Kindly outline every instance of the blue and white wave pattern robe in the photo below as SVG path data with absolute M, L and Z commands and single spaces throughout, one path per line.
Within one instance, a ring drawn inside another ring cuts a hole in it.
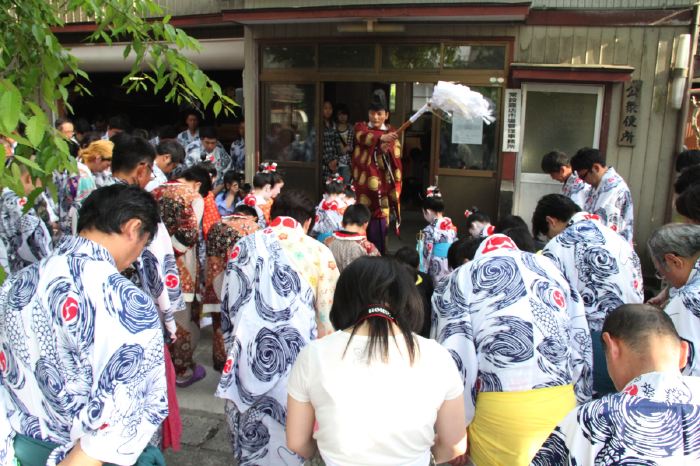
M 190 167 L 203 162 L 211 162 L 217 171 L 217 179 L 216 186 L 223 184 L 223 178 L 225 173 L 233 168 L 231 156 L 224 148 L 222 144 L 218 142 L 213 152 L 207 154 L 200 139 L 197 139 L 185 146 L 186 156 L 184 163 L 185 167 Z
M 563 184 L 561 194 L 569 198 L 576 203 L 579 207 L 583 209 L 587 198 L 591 189 L 591 186 L 578 177 L 577 173 L 574 170 Z
M 591 331 L 601 331 L 604 320 L 608 313 L 623 304 L 643 303 L 643 280 L 640 261 L 630 243 L 600 222 L 595 215 L 581 212 L 574 214 L 565 230 L 548 242 L 542 253 L 552 260 L 582 297 Z
M 177 135 L 177 141 L 185 148 L 191 143 L 195 141 L 199 141 L 199 130 L 197 130 L 193 136 L 190 132 L 188 128 Z
M 624 237 L 627 241 L 632 242 L 633 238 L 634 217 L 632 197 L 629 189 L 623 178 L 617 173 L 613 167 L 609 167 L 597 187 L 590 190 L 584 204 L 583 210 L 598 215 L 603 223 Z
M 333 290 L 338 274 L 331 252 L 323 245 L 305 234 L 302 228 L 291 218 L 279 217 L 272 222 L 273 226 L 242 238 L 233 249 L 226 269 L 222 294 L 222 330 L 228 355 L 216 395 L 226 400 L 226 414 L 231 431 L 232 447 L 235 457 L 241 466 L 252 465 L 302 465 L 304 460 L 286 447 L 285 431 L 287 402 L 287 383 L 292 366 L 302 348 L 317 337 L 333 331 L 326 317 L 317 318 L 317 309 L 323 304 L 326 313 L 330 306 Z M 274 227 L 279 218 L 296 226 Z M 303 268 L 317 271 L 313 274 L 303 273 Z M 290 248 L 299 248 L 289 255 Z
M 496 233 L 483 241 L 474 259 L 458 268 L 439 284 L 432 298 L 433 314 L 432 336 L 451 352 L 465 385 L 465 405 L 468 424 L 474 418 L 477 392 L 503 392 L 522 391 L 573 384 L 578 403 L 589 401 L 592 391 L 592 352 L 590 335 L 581 299 L 549 258 L 519 250 L 509 237 Z
M 664 310 L 671 318 L 680 337 L 688 343 L 689 347 L 689 354 L 687 366 L 683 370 L 683 375 L 694 376 L 700 376 L 700 335 L 700 260 L 698 260 L 695 265 L 685 285 L 677 290 L 667 305 Z
M 421 260 L 421 271 L 430 275 L 435 285 L 438 285 L 441 280 L 450 273 L 447 257 L 447 252 L 450 245 L 457 239 L 457 232 L 456 228 L 449 217 L 436 218 L 436 219 L 422 230 L 422 245 L 418 245 L 422 255 Z
M 576 408 L 558 425 L 532 461 L 533 466 L 565 465 L 576 466 L 621 465 L 650 466 L 670 466 L 700 464 L 700 378 L 682 376 L 677 373 L 652 372 L 640 376 L 630 381 L 622 391 L 609 395 Z
M 22 212 L 28 199 L 21 198 L 8 188 L 4 188 L 0 197 L 0 242 L 4 248 L 6 260 L 0 257 L 0 264 L 8 274 L 14 274 L 23 268 L 48 256 L 52 249 L 51 236 L 44 222 L 36 213 L 34 209 L 30 209 L 27 213 Z
M 119 273 L 109 252 L 100 245 L 80 237 L 66 237 L 49 257 L 24 269 L 3 285 L 0 295 L 0 403 L 7 416 L 3 423 L 10 423 L 10 437 L 17 433 L 44 441 L 50 441 L 61 445 L 49 456 L 48 466 L 58 464 L 79 439 L 83 450 L 91 457 L 115 464 L 133 464 L 168 413 L 162 335 L 157 312 L 150 298 Z M 10 438 L 0 438 L 0 464 L 5 465 L 13 456 Z

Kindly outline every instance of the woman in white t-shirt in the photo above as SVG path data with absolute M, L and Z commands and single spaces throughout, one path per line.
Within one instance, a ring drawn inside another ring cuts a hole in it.
M 310 458 L 318 449 L 327 466 L 379 465 L 426 466 L 431 463 L 431 452 L 438 463 L 448 461 L 466 451 L 466 430 L 463 399 L 463 383 L 450 353 L 435 341 L 422 338 L 414 333 L 423 323 L 421 298 L 408 272 L 394 259 L 379 257 L 362 257 L 352 262 L 342 273 L 337 284 L 330 318 L 336 332 L 310 344 L 301 351 L 293 367 L 288 384 L 287 446 L 302 457 Z

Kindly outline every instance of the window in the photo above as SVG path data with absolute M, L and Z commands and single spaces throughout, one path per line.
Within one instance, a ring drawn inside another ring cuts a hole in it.
M 505 66 L 505 59 L 506 49 L 505 45 L 446 45 L 444 49 L 444 68 L 451 69 L 502 70 Z
M 526 89 L 525 127 L 522 153 L 521 172 L 541 174 L 541 159 L 544 154 L 555 149 L 562 151 L 571 156 L 581 147 L 591 147 L 597 144 L 600 127 L 600 111 L 602 107 L 602 87 L 597 86 L 535 85 L 527 84 Z
M 315 111 L 317 106 L 316 101 L 315 84 L 281 84 L 265 83 L 263 87 L 261 147 L 261 160 L 312 162 L 316 159 L 316 146 Z
M 370 69 L 374 68 L 376 46 L 369 44 L 365 45 L 319 45 L 319 64 L 321 68 L 354 69 Z
M 440 46 L 437 44 L 429 44 L 427 45 L 387 45 L 382 47 L 382 67 L 389 69 L 438 69 L 440 66 Z
M 496 170 L 498 157 L 498 144 L 497 121 L 487 125 L 480 119 L 469 121 L 457 117 L 451 122 L 442 119 L 440 123 L 440 168 L 446 168 L 466 170 Z M 501 87 L 476 87 L 471 89 L 479 92 L 490 102 L 494 115 L 498 117 L 498 110 L 501 104 Z
M 262 66 L 266 69 L 308 68 L 313 68 L 316 64 L 315 49 L 313 45 L 295 45 L 291 46 L 281 45 L 269 45 L 262 48 Z

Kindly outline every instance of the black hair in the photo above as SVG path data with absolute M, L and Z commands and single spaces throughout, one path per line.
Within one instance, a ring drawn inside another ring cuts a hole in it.
M 645 304 L 625 304 L 618 307 L 607 315 L 603 324 L 602 333 L 606 332 L 613 338 L 621 340 L 636 352 L 646 351 L 649 337 L 654 335 L 670 337 L 680 343 L 681 341 L 673 322 L 667 313 L 651 305 Z
M 362 204 L 354 204 L 347 207 L 344 214 L 343 213 L 342 224 L 344 226 L 351 225 L 355 225 L 360 226 L 365 224 L 369 222 L 371 218 L 371 214 L 369 208 Z
M 352 328 L 349 344 L 368 313 L 368 309 L 376 306 L 384 308 L 389 311 L 404 338 L 408 352 L 409 360 L 413 363 L 417 350 L 417 342 L 413 334 L 421 330 L 423 323 L 423 302 L 415 284 L 415 278 L 410 275 L 406 267 L 393 258 L 363 256 L 350 263 L 342 272 L 336 286 L 330 317 L 332 325 L 337 329 L 345 329 Z M 389 336 L 396 337 L 390 322 L 386 318 L 370 317 L 365 320 L 368 325 L 368 340 L 365 348 L 368 364 L 375 356 L 387 363 L 389 354 Z
M 509 237 L 521 251 L 535 253 L 537 250 L 533 236 L 526 227 L 515 227 L 506 229 L 499 233 L 501 233 Z
M 200 139 L 218 139 L 218 137 L 215 128 L 212 126 L 204 126 L 199 128 L 199 135 Z
M 466 237 L 466 238 L 459 239 L 451 244 L 448 250 L 447 258 L 449 267 L 454 270 L 465 263 L 465 260 L 471 261 L 475 256 L 478 249 L 483 239 L 481 238 Z
M 258 218 L 258 215 L 256 209 L 250 206 L 243 204 L 238 204 L 234 209 L 233 213 L 236 214 L 242 214 L 244 215 L 253 217 L 257 223 Z
M 213 163 L 208 161 L 203 161 L 205 162 L 200 162 L 198 165 L 204 168 L 209 174 L 211 178 L 216 177 L 218 176 L 218 172 L 216 168 Z
M 277 171 L 275 171 L 271 173 L 272 181 L 271 186 L 273 186 L 273 187 L 278 184 L 284 182 L 282 175 Z
M 120 234 L 125 223 L 133 218 L 141 221 L 141 234 L 147 234 L 150 240 L 155 236 L 160 219 L 158 205 L 151 194 L 135 186 L 120 184 L 115 184 L 96 189 L 84 201 L 80 209 L 77 227 L 78 232 L 94 229 L 107 234 Z
M 563 222 L 568 222 L 574 214 L 581 211 L 580 207 L 568 197 L 561 194 L 549 194 L 542 197 L 538 202 L 532 217 L 532 234 L 536 237 L 542 235 L 546 236 L 549 230 L 546 219 L 547 216 L 555 218 Z
M 324 183 L 324 192 L 329 195 L 340 194 L 344 192 L 344 186 L 343 181 L 340 181 L 330 176 Z
M 306 192 L 298 189 L 288 189 L 280 193 L 273 204 L 271 210 L 271 218 L 275 218 L 281 216 L 287 216 L 292 218 L 302 224 L 310 219 L 313 220 L 315 216 L 315 205 Z
M 258 189 L 262 189 L 267 185 L 274 186 L 274 179 L 271 173 L 267 172 L 258 172 L 254 175 L 252 184 L 254 188 Z
M 678 173 L 682 172 L 684 169 L 694 165 L 700 165 L 700 150 L 686 150 L 679 153 L 676 159 L 675 164 L 675 171 Z
M 191 107 L 190 107 L 183 112 L 183 120 L 185 120 L 191 115 L 196 116 L 198 120 L 201 120 L 201 115 L 199 111 Z
M 184 163 L 185 159 L 185 151 L 181 144 L 175 140 L 167 140 L 159 143 L 156 147 L 156 154 L 161 155 L 166 154 L 170 154 L 172 164 L 180 164 Z
M 684 169 L 680 174 L 674 184 L 674 190 L 676 194 L 680 194 L 684 191 L 690 186 L 694 184 L 700 184 L 700 165 L 693 165 Z
M 232 170 L 229 170 L 224 173 L 223 180 L 224 189 L 227 191 L 234 182 L 240 185 L 241 183 L 240 175 L 236 171 Z
M 395 252 L 394 257 L 396 260 L 413 268 L 414 272 L 418 269 L 420 262 L 419 255 L 415 248 L 407 246 L 403 246 Z
M 77 133 L 84 134 L 89 132 L 90 130 L 90 125 L 88 121 L 84 118 L 81 117 L 74 121 L 74 128 L 76 132 Z
M 241 196 L 242 197 L 243 197 L 248 194 L 252 191 L 252 187 L 250 183 L 244 183 L 240 186 Z
M 133 136 L 142 138 L 148 140 L 149 138 L 149 133 L 146 129 L 140 128 L 134 128 L 131 133 Z
M 516 215 L 512 215 L 508 214 L 499 219 L 494 225 L 494 233 L 501 233 L 506 230 L 512 228 L 523 228 L 528 229 L 527 223 L 525 221 L 522 217 Z
M 570 163 L 573 170 L 578 171 L 582 169 L 589 170 L 597 163 L 604 167 L 606 166 L 606 161 L 604 156 L 599 149 L 591 148 L 586 147 L 578 150 L 576 153 L 571 159 Z
M 130 128 L 130 124 L 127 117 L 123 115 L 116 115 L 109 118 L 108 123 L 108 129 L 119 129 L 128 132 Z
M 349 184 L 344 187 L 344 193 L 347 198 L 355 199 L 356 197 L 355 191 L 353 189 L 352 185 Z
M 200 164 L 192 166 L 181 172 L 177 177 L 190 181 L 199 182 L 200 184 L 199 192 L 202 197 L 206 197 L 212 189 L 212 183 L 210 174 L 206 167 Z
M 675 200 L 675 206 L 678 213 L 683 216 L 699 224 L 700 224 L 700 183 L 697 183 L 690 186 L 681 193 Z
M 103 135 L 95 131 L 89 131 L 85 133 L 81 141 L 80 142 L 80 149 L 85 148 L 89 146 L 92 142 L 99 140 L 101 140 L 102 136 Z
M 425 210 L 432 210 L 433 212 L 440 213 L 444 212 L 445 208 L 441 193 L 439 188 L 435 187 L 432 193 L 432 196 L 425 196 L 422 201 L 422 208 Z
M 348 106 L 342 103 L 338 103 L 335 107 L 335 111 L 336 117 L 337 119 L 337 115 L 341 114 L 341 113 L 349 116 L 349 111 Z
M 541 162 L 541 167 L 543 172 L 549 174 L 558 173 L 562 167 L 570 165 L 570 161 L 568 156 L 566 153 L 556 150 L 554 150 L 544 155 Z
M 169 139 L 176 139 L 178 134 L 177 129 L 172 125 L 164 125 L 159 128 L 157 133 L 160 140 Z
M 491 219 L 487 214 L 480 211 L 475 207 L 470 211 L 470 213 L 466 218 L 466 228 L 468 232 L 471 228 L 472 224 L 477 222 L 484 223 L 490 223 Z
M 60 118 L 56 119 L 54 126 L 56 129 L 60 129 L 63 124 L 69 123 L 73 124 L 72 120 L 62 117 Z
M 112 156 L 112 163 L 111 165 L 113 173 L 126 172 L 131 172 L 141 163 L 152 165 L 155 158 L 155 150 L 151 144 L 146 140 L 142 138 L 132 136 L 126 133 L 119 133 L 112 138 L 114 145 Z
M 383 110 L 388 112 L 389 110 L 385 91 L 382 89 L 375 89 L 372 95 L 369 106 L 369 111 L 378 111 Z

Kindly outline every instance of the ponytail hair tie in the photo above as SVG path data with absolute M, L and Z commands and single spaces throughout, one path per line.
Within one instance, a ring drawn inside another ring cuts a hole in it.
M 389 309 L 385 305 L 373 304 L 366 308 L 366 314 L 357 321 L 357 325 L 368 319 L 372 317 L 378 317 L 395 323 L 395 319 Z
M 440 198 L 442 197 L 438 187 L 436 186 L 429 186 L 426 190 L 426 197 L 428 198 L 437 197 L 435 198 Z
M 264 162 L 260 164 L 259 168 L 259 172 L 268 173 L 275 173 L 277 168 L 277 163 L 275 162 Z

